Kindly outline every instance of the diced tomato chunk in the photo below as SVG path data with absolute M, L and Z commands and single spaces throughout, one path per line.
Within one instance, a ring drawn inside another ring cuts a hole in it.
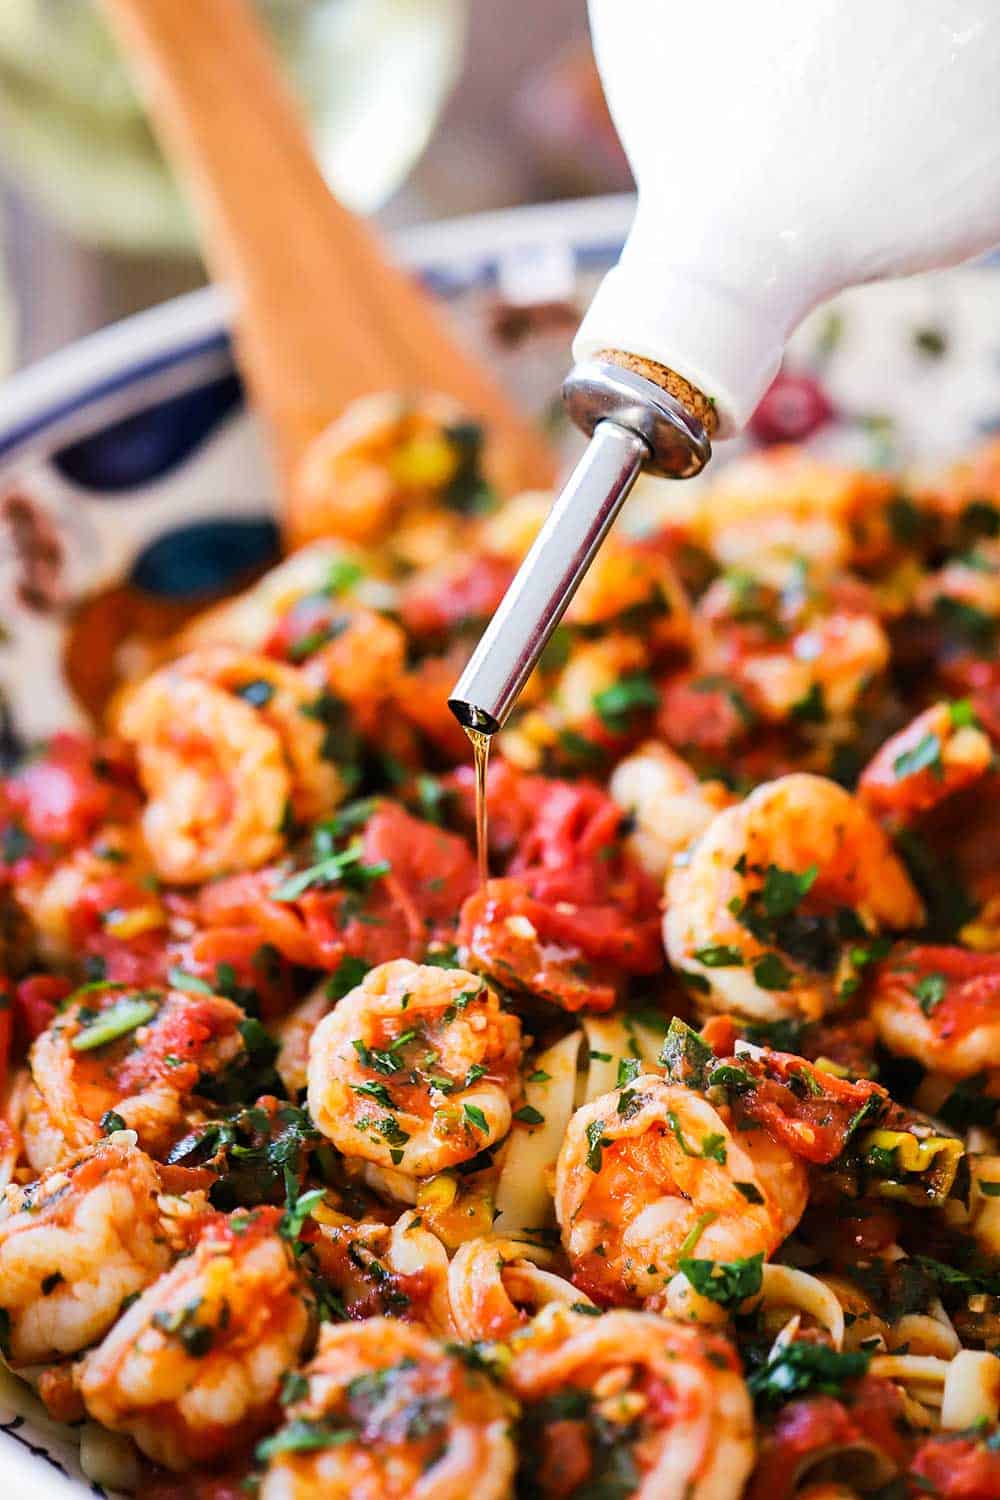
M 401 619 L 408 633 L 423 636 L 441 634 L 470 623 L 485 622 L 497 609 L 514 575 L 514 569 L 507 559 L 481 554 L 444 579 L 434 574 L 418 575 L 404 590 L 401 605 Z
M 911 1493 L 915 1496 L 936 1496 L 943 1500 L 996 1500 L 1000 1495 L 1000 1430 L 996 1426 L 977 1435 L 941 1433 L 927 1439 L 919 1446 L 910 1465 Z
M 61 733 L 53 737 L 43 755 L 20 770 L 7 784 L 8 801 L 29 836 L 48 843 L 75 844 L 83 841 L 103 822 L 108 820 L 124 799 L 131 811 L 136 804 L 127 765 L 114 745 L 102 744 L 73 733 Z
M 40 974 L 27 977 L 16 986 L 16 1013 L 30 1042 L 48 1028 L 55 1017 L 58 1004 L 75 988 L 70 980 L 57 976 Z
M 729 683 L 690 673 L 682 673 L 668 679 L 662 688 L 661 704 L 657 720 L 657 730 L 668 743 L 683 750 L 693 748 L 712 754 L 722 754 L 746 739 L 751 717 L 741 698 Z
M 874 993 L 884 997 L 891 997 L 900 1004 L 920 1005 L 916 990 L 922 980 L 939 975 L 944 982 L 942 992 L 927 1015 L 927 1022 L 940 1040 L 954 1040 L 977 1027 L 1000 1021 L 1000 953 L 973 951 L 955 946 L 935 945 L 918 945 L 910 947 L 902 946 L 878 969 L 874 982 Z
M 726 1061 L 746 1076 L 750 1085 L 736 1095 L 736 1108 L 761 1123 L 768 1132 L 805 1160 L 820 1164 L 829 1163 L 841 1154 L 850 1135 L 863 1119 L 883 1120 L 892 1105 L 886 1089 L 870 1080 L 849 1081 L 818 1069 L 797 1055 L 770 1051 L 759 1057 L 740 1052 Z
M 823 1395 L 790 1402 L 781 1409 L 770 1432 L 763 1438 L 759 1460 L 747 1492 L 747 1500 L 788 1500 L 797 1493 L 803 1471 L 822 1454 L 861 1444 L 875 1449 L 882 1458 L 890 1475 L 904 1464 L 906 1451 L 901 1392 L 888 1381 L 867 1376 L 853 1384 L 843 1400 Z
M 587 919 L 608 919 L 621 926 L 609 909 L 579 909 L 568 915 L 533 899 L 519 881 L 495 879 L 468 899 L 462 909 L 458 938 L 466 963 L 492 977 L 500 986 L 527 991 L 568 1011 L 605 1011 L 614 1005 L 619 993 L 619 981 L 611 962 L 595 960 L 579 940 L 584 933 L 589 942 L 598 937 Z

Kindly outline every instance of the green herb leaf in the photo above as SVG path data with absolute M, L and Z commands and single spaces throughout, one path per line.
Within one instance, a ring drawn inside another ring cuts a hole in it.
M 480 1107 L 463 1102 L 463 1114 L 470 1124 L 477 1130 L 484 1134 L 488 1133 L 489 1127 L 485 1114 Z
M 213 988 L 206 980 L 179 967 L 175 966 L 168 970 L 167 979 L 170 987 L 187 992 L 213 994 Z
M 593 696 L 593 707 L 604 725 L 613 733 L 627 732 L 631 715 L 635 712 L 655 709 L 659 704 L 659 692 L 649 674 L 642 672 L 628 675 Z
M 754 1183 L 747 1181 L 734 1181 L 733 1185 L 749 1203 L 763 1205 L 766 1201 L 763 1195 Z
M 127 1128 L 126 1122 L 121 1115 L 110 1109 L 101 1116 L 99 1124 L 104 1135 L 109 1135 Z
M 743 958 L 739 950 L 727 945 L 714 945 L 695 950 L 694 955 L 695 959 L 706 967 L 710 968 L 740 966 L 743 964 Z
M 757 984 L 768 990 L 786 990 L 790 988 L 795 977 L 794 973 L 784 963 L 778 954 L 767 953 L 753 965 L 753 975 Z
M 699 1259 L 683 1258 L 678 1261 L 679 1268 L 699 1294 L 723 1306 L 732 1307 L 759 1292 L 762 1285 L 763 1252 L 750 1257 L 727 1262 Z
M 624 1057 L 619 1059 L 617 1071 L 616 1087 L 621 1088 L 631 1083 L 642 1071 L 642 1063 L 640 1059 L 631 1057 Z
M 943 766 L 941 758 L 941 743 L 937 734 L 927 732 L 916 745 L 898 755 L 893 762 L 894 777 L 899 780 L 929 769 L 939 781 L 943 776 Z
M 335 1427 L 327 1423 L 300 1418 L 288 1424 L 273 1435 L 258 1444 L 255 1451 L 257 1460 L 262 1463 L 268 1462 L 274 1456 L 289 1452 L 314 1451 L 355 1441 L 359 1435 L 355 1427 Z
M 826 722 L 827 713 L 822 688 L 819 684 L 814 682 L 805 695 L 791 706 L 790 714 L 792 719 L 801 723 L 821 724 Z
M 914 987 L 913 994 L 917 998 L 921 1010 L 925 1015 L 930 1016 L 945 997 L 947 986 L 947 981 L 945 976 L 939 973 L 935 973 L 924 976 Z
M 701 1089 L 705 1087 L 707 1069 L 714 1060 L 714 1054 L 699 1033 L 675 1016 L 670 1023 L 658 1060 L 672 1082 L 683 1084 L 694 1089 Z
M 335 597 L 347 592 L 365 577 L 364 569 L 358 562 L 347 558 L 334 559 L 330 564 L 324 589 L 327 594 Z
M 342 884 L 353 890 L 366 891 L 392 868 L 387 860 L 368 865 L 364 861 L 362 848 L 359 842 L 332 854 L 285 880 L 272 893 L 272 899 L 279 902 L 292 902 L 314 886 L 323 887 Z
M 952 701 L 948 704 L 949 714 L 951 725 L 956 728 L 969 727 L 978 727 L 979 722 L 971 701 L 966 699 Z
M 771 1410 L 800 1395 L 813 1392 L 834 1396 L 841 1395 L 844 1382 L 864 1375 L 869 1368 L 871 1352 L 861 1350 L 838 1352 L 823 1344 L 792 1340 L 773 1352 L 766 1365 L 751 1375 L 747 1383 L 760 1408 Z
M 316 1189 L 300 1195 L 297 1179 L 290 1165 L 284 1166 L 285 1200 L 285 1210 L 278 1226 L 278 1231 L 282 1238 L 290 1242 L 296 1255 L 302 1252 L 300 1237 L 306 1220 L 317 1205 L 323 1201 L 325 1195 L 323 1189 Z
M 604 1135 L 605 1127 L 605 1120 L 599 1119 L 591 1122 L 586 1128 L 585 1132 L 588 1148 L 585 1160 L 588 1168 L 595 1173 L 601 1170 L 603 1149 L 611 1144 L 610 1139 Z
M 342 959 L 326 985 L 326 993 L 329 998 L 337 1000 L 342 998 L 363 981 L 370 968 L 369 964 L 363 959 L 349 955 Z
M 513 1118 L 523 1123 L 531 1125 L 538 1125 L 544 1123 L 545 1116 L 533 1106 L 529 1105 L 524 1105 L 513 1113 Z
M 97 1018 L 82 1029 L 72 1038 L 70 1045 L 73 1051 L 82 1052 L 95 1050 L 121 1038 L 151 1020 L 158 1010 L 158 1002 L 148 999 L 130 997 L 119 1000 L 112 1006 L 98 1014 Z

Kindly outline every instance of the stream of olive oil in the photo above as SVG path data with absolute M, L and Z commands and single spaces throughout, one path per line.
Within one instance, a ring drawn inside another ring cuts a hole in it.
M 476 796 L 476 832 L 478 867 L 480 883 L 484 887 L 489 877 L 487 833 L 488 813 L 487 808 L 486 783 L 491 737 L 478 729 L 465 728 L 473 750 Z

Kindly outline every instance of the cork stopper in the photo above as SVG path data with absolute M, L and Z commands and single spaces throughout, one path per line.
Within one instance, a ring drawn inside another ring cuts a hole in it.
M 689 382 L 668 368 L 652 360 L 616 349 L 600 349 L 593 356 L 597 361 L 616 365 L 656 385 L 684 406 L 687 411 L 701 423 L 708 437 L 714 436 L 718 425 L 718 416 L 714 402 Z

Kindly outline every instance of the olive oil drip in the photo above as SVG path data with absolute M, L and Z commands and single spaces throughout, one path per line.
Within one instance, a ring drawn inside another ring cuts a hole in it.
M 489 877 L 487 831 L 488 819 L 486 783 L 491 737 L 480 730 L 466 728 L 465 732 L 472 746 L 475 772 L 477 857 L 480 885 L 485 886 Z

